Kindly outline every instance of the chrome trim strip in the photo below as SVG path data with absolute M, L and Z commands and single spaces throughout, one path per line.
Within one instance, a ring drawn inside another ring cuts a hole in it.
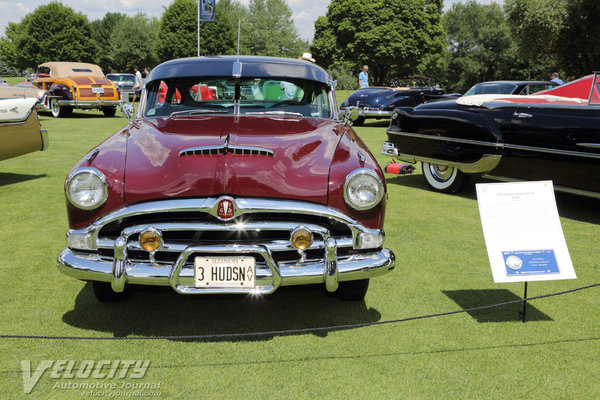
M 393 111 L 373 110 L 367 110 L 363 108 L 358 108 L 359 116 L 372 117 L 391 117 L 393 113 Z M 346 111 L 346 109 L 342 109 L 339 113 L 341 116 L 345 115 Z
M 578 146 L 593 148 L 600 148 L 600 143 L 577 143 L 577 147 Z
M 502 157 L 501 155 L 486 154 L 479 160 L 473 163 L 462 163 L 417 156 L 399 153 L 397 158 L 402 161 L 414 164 L 418 162 L 424 162 L 432 164 L 444 165 L 456 168 L 465 173 L 475 174 L 487 172 L 493 170 L 499 163 Z
M 544 148 L 529 146 L 516 145 L 510 144 L 506 144 L 503 146 L 507 149 L 519 150 L 528 151 L 539 152 L 551 154 L 555 154 L 569 156 L 581 157 L 592 158 L 596 158 L 600 159 L 600 153 L 594 153 L 582 152 L 566 150 L 552 149 Z
M 396 131 L 389 129 L 387 132 L 388 134 L 418 138 L 425 139 L 443 141 L 460 143 L 465 144 L 469 144 L 483 146 L 498 148 L 502 148 L 506 146 L 505 144 L 497 142 L 495 143 L 475 140 L 455 138 L 443 136 L 435 136 L 424 134 L 413 133 L 400 131 Z
M 557 185 L 553 185 L 555 191 L 594 198 L 600 198 L 600 193 L 596 192 L 589 191 L 581 189 L 571 188 L 566 187 Z M 526 182 L 526 180 L 505 177 L 486 174 L 485 173 L 482 177 L 499 181 L 504 182 Z
M 41 150 L 43 151 L 48 149 L 49 147 L 49 138 L 48 131 L 45 129 L 41 129 L 40 131 L 42 139 L 42 146 Z

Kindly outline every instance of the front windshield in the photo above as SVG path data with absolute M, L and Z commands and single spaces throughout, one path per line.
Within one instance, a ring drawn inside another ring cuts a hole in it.
M 327 86 L 319 82 L 301 79 L 247 78 L 236 79 L 229 77 L 198 77 L 194 78 L 178 78 L 152 81 L 146 85 L 147 97 L 143 116 L 150 117 L 193 114 L 229 114 L 252 115 L 274 115 L 325 118 L 332 118 L 332 112 Z

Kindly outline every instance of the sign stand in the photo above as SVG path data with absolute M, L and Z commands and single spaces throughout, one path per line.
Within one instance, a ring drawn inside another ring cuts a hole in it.
M 561 225 L 554 196 L 552 181 L 537 181 L 535 182 L 520 182 L 477 184 L 476 189 L 482 226 L 494 282 L 499 283 L 524 282 L 523 308 L 519 313 L 519 319 L 524 323 L 526 319 L 528 281 L 576 279 L 576 275 L 571 261 Z
M 524 283 L 524 293 L 523 297 L 524 299 L 523 306 L 523 310 L 521 311 L 519 311 L 519 316 L 522 322 L 525 323 L 526 321 L 526 316 L 527 296 L 527 289 L 528 283 L 526 280 Z

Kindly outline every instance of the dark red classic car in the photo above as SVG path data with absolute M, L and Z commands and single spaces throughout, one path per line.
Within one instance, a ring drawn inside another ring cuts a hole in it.
M 90 151 L 70 172 L 65 184 L 70 229 L 67 233 L 68 247 L 58 257 L 58 270 L 75 278 L 92 282 L 98 301 L 122 300 L 129 285 L 162 285 L 184 294 L 221 293 L 268 294 L 285 285 L 321 284 L 342 299 L 361 300 L 365 296 L 370 278 L 394 269 L 394 254 L 383 246 L 383 226 L 387 196 L 383 173 L 368 149 L 345 120 L 340 122 L 330 76 L 321 68 L 307 61 L 265 57 L 223 57 L 177 59 L 157 66 L 150 75 L 137 115 L 127 126 Z

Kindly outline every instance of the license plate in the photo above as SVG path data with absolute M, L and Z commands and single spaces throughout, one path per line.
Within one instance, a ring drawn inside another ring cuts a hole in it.
M 103 94 L 104 92 L 104 88 L 102 87 L 92 87 L 91 90 L 92 88 L 92 93 L 97 94 Z
M 238 288 L 255 288 L 255 258 L 246 256 L 242 257 L 220 257 L 200 256 L 194 258 L 195 268 L 195 287 L 215 287 Z

